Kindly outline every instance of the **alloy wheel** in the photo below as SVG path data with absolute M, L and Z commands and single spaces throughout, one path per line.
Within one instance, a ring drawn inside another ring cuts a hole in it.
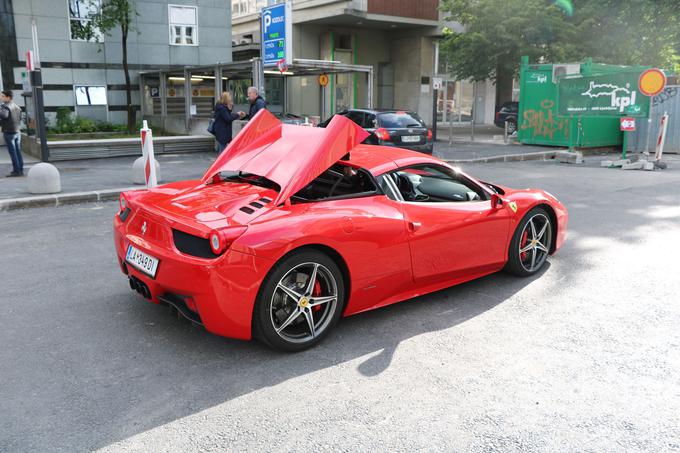
M 338 293 L 337 282 L 329 269 L 321 264 L 313 262 L 307 262 L 298 265 L 289 270 L 280 280 L 277 284 L 270 302 L 270 319 L 276 333 L 284 340 L 294 343 L 304 343 L 314 339 L 324 332 L 331 322 L 338 303 Z
M 519 244 L 519 256 L 522 267 L 528 272 L 534 272 L 542 266 L 547 258 L 550 249 L 552 237 L 551 224 L 547 216 L 541 213 L 537 213 L 530 218 L 524 226 Z

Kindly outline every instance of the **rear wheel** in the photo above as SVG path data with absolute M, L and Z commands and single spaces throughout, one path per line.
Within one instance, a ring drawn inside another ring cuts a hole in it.
M 526 277 L 536 273 L 542 268 L 546 261 L 552 244 L 552 232 L 553 226 L 549 216 L 545 209 L 539 207 L 533 209 L 527 213 L 518 226 L 511 241 L 508 256 L 508 261 L 504 269 L 514 275 Z
M 340 317 L 345 294 L 344 284 L 341 272 L 335 262 L 326 255 L 317 251 L 302 251 L 288 256 L 278 263 L 265 280 L 257 300 L 254 315 L 254 325 L 256 336 L 265 343 L 275 349 L 292 352 L 306 349 L 321 341 L 338 321 Z
M 507 129 L 509 135 L 511 135 L 517 131 L 517 124 L 516 119 L 508 119 L 507 122 L 508 122 Z

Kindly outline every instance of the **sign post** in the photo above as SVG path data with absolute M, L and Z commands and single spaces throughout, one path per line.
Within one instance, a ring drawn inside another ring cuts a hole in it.
M 640 76 L 638 82 L 638 86 L 641 93 L 650 98 L 650 107 L 648 115 L 648 125 L 645 138 L 645 152 L 648 152 L 649 139 L 652 122 L 653 108 L 653 103 L 651 98 L 662 92 L 665 87 L 667 80 L 665 74 L 660 69 L 653 68 L 644 71 Z
M 636 122 L 635 118 L 631 117 L 621 117 L 620 122 L 620 129 L 623 133 L 622 155 L 622 159 L 626 159 L 627 155 L 627 148 L 629 133 L 636 130 Z

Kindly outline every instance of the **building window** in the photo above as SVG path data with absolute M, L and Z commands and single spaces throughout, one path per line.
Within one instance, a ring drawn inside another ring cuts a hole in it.
M 232 17 L 235 18 L 259 12 L 263 7 L 271 6 L 277 4 L 284 3 L 285 0 L 232 0 Z
M 74 86 L 76 102 L 76 105 L 80 106 L 97 105 L 107 105 L 106 86 Z
M 88 24 L 93 16 L 97 14 L 100 10 L 101 5 L 100 0 L 68 0 L 69 9 L 70 39 L 73 40 L 84 41 L 101 42 L 103 39 L 103 35 L 100 30 L 95 29 L 93 35 L 89 40 L 82 38 L 84 29 Z
M 170 5 L 169 7 L 170 45 L 198 45 L 197 12 L 197 7 Z

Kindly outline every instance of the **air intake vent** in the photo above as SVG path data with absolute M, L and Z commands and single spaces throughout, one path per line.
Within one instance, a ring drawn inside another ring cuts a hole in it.
M 173 229 L 173 238 L 175 246 L 179 251 L 188 255 L 204 258 L 215 258 L 219 256 L 213 253 L 208 239 L 203 238 L 196 236 L 177 230 Z
M 259 201 L 265 204 L 273 202 L 271 201 L 273 200 L 266 197 L 263 197 L 258 200 Z
M 249 205 L 257 209 L 259 209 L 263 207 L 264 205 L 260 203 L 256 202 L 251 202 Z
M 244 212 L 248 214 L 251 214 L 255 212 L 254 209 L 251 208 L 246 206 L 244 206 L 240 208 L 240 211 Z

